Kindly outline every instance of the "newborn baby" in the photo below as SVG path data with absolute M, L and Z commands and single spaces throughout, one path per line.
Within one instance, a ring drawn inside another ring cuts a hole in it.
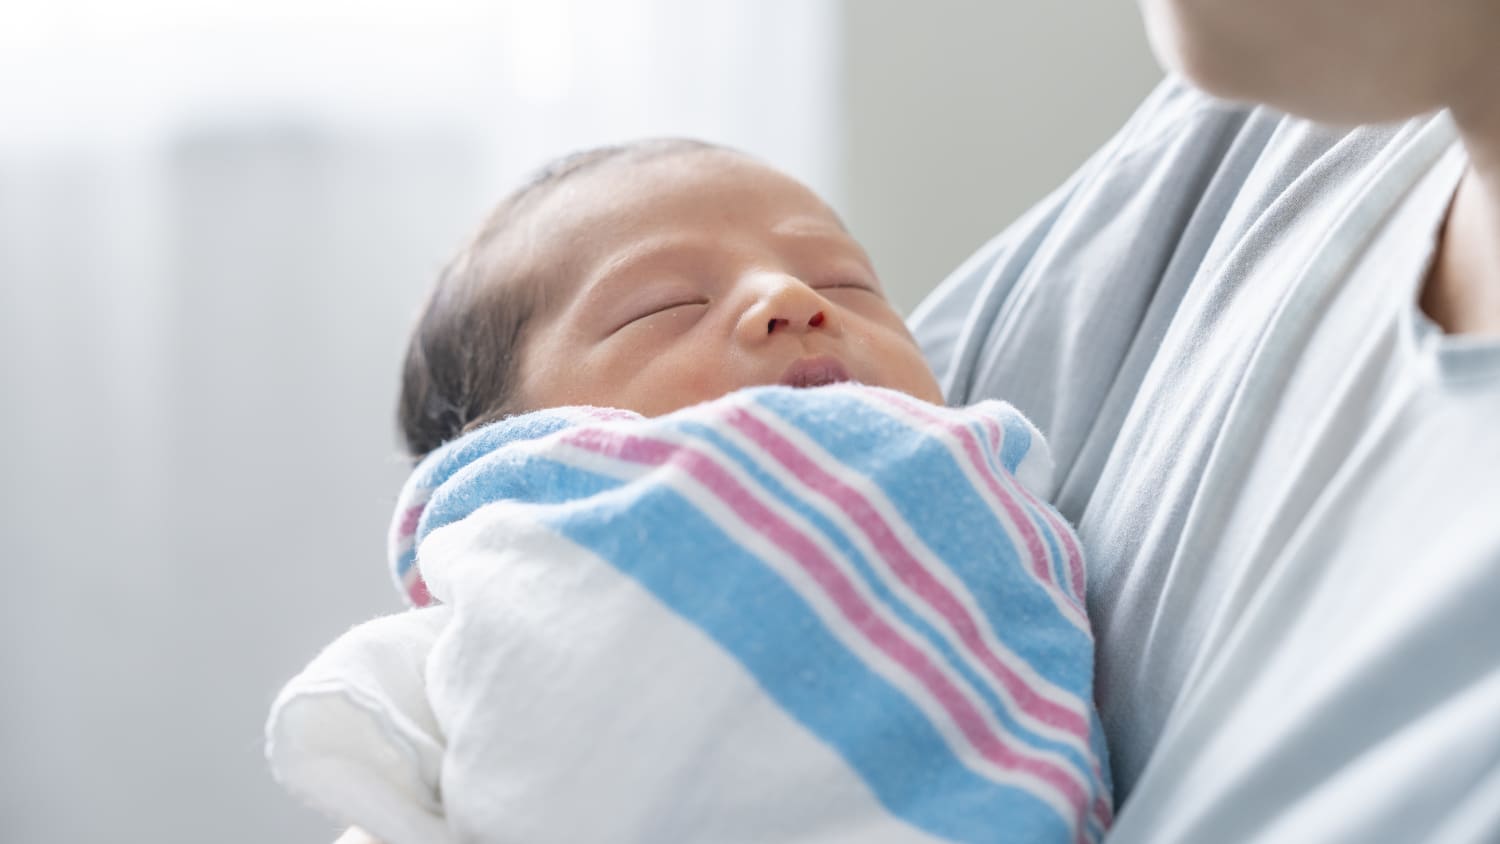
M 662 139 L 574 154 L 545 169 L 495 210 L 471 245 L 439 280 L 411 341 L 404 376 L 399 418 L 410 451 L 418 458 L 461 432 L 520 410 L 584 404 L 628 409 L 653 417 L 752 385 L 784 384 L 804 386 L 850 380 L 895 389 L 936 404 L 942 401 L 940 389 L 899 315 L 885 298 L 868 258 L 831 209 L 802 184 L 742 154 L 692 141 Z
M 393 521 L 392 561 L 404 592 L 421 610 L 367 623 L 334 643 L 281 693 L 268 727 L 268 754 L 282 784 L 325 811 L 390 841 L 742 840 L 747 841 L 1099 840 L 1111 819 L 1102 736 L 1091 702 L 1092 654 L 1076 538 L 1045 500 L 1051 466 L 1040 433 L 1001 402 L 951 410 L 863 252 L 830 209 L 800 183 L 739 153 L 690 141 L 651 141 L 564 158 L 505 201 L 435 288 L 408 349 L 399 415 L 416 466 Z

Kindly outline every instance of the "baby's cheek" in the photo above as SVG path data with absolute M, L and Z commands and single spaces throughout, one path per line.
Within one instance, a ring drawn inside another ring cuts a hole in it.
M 726 381 L 726 368 L 703 355 L 682 357 L 666 356 L 655 359 L 632 373 L 621 373 L 628 381 L 629 408 L 648 416 L 659 416 L 718 397 L 740 386 Z
M 887 381 L 880 384 L 935 404 L 943 404 L 943 396 L 935 376 L 920 351 L 903 326 L 898 333 L 891 335 L 883 346 L 883 353 L 880 365 Z

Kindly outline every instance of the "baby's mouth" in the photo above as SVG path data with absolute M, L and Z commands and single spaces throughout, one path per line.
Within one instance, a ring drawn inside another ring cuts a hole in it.
M 829 356 L 820 356 L 797 361 L 785 371 L 780 380 L 780 384 L 796 388 L 814 387 L 853 380 L 841 362 Z

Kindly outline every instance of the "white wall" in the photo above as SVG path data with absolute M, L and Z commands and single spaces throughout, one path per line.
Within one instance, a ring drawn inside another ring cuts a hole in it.
M 845 151 L 841 183 L 846 220 L 865 245 L 893 298 L 906 310 L 978 246 L 1060 183 L 1120 126 L 1161 75 L 1148 50 L 1134 3 L 1117 0 L 922 0 L 846 0 L 844 10 Z
M 0 839 L 7 842 L 329 841 L 331 825 L 291 802 L 269 778 L 261 754 L 261 726 L 276 688 L 327 640 L 361 618 L 397 606 L 383 571 L 383 526 L 403 473 L 391 434 L 393 375 L 413 300 L 466 216 L 483 151 L 464 137 L 355 138 L 295 125 L 192 131 L 140 161 L 61 159 L 0 168 L 0 336 L 3 473 L 0 482 L 10 606 L 1 614 Z
M 0 843 L 331 841 L 334 825 L 298 805 L 272 781 L 262 756 L 262 725 L 276 690 L 326 643 L 358 621 L 401 608 L 383 559 L 387 522 L 407 467 L 398 455 L 393 419 L 397 378 L 408 325 L 436 271 L 520 174 L 570 149 L 647 134 L 693 134 L 755 150 L 827 190 L 836 125 L 833 4 L 820 0 L 386 0 L 372 4 L 335 0 L 135 0 L 118 6 L 82 0 L 29 0 L 0 29 L 0 495 L 8 604 L 0 623 Z

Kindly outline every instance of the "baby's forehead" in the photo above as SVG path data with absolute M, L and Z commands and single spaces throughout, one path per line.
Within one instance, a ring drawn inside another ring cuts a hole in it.
M 837 216 L 814 192 L 788 175 L 743 153 L 712 148 L 688 150 L 638 159 L 626 158 L 606 161 L 558 185 L 542 202 L 544 213 L 602 235 L 610 225 L 632 227 L 651 222 L 668 222 L 692 225 L 736 222 L 748 226 L 773 226 L 790 217 L 822 218 L 840 226 Z
M 839 217 L 810 189 L 783 173 L 742 154 L 724 150 L 688 150 L 641 160 L 607 161 L 556 186 L 531 207 L 509 250 L 526 254 L 534 266 L 555 277 L 580 278 L 596 274 L 603 266 L 630 254 L 682 244 L 701 252 L 725 252 L 789 238 L 821 236 L 849 238 Z

